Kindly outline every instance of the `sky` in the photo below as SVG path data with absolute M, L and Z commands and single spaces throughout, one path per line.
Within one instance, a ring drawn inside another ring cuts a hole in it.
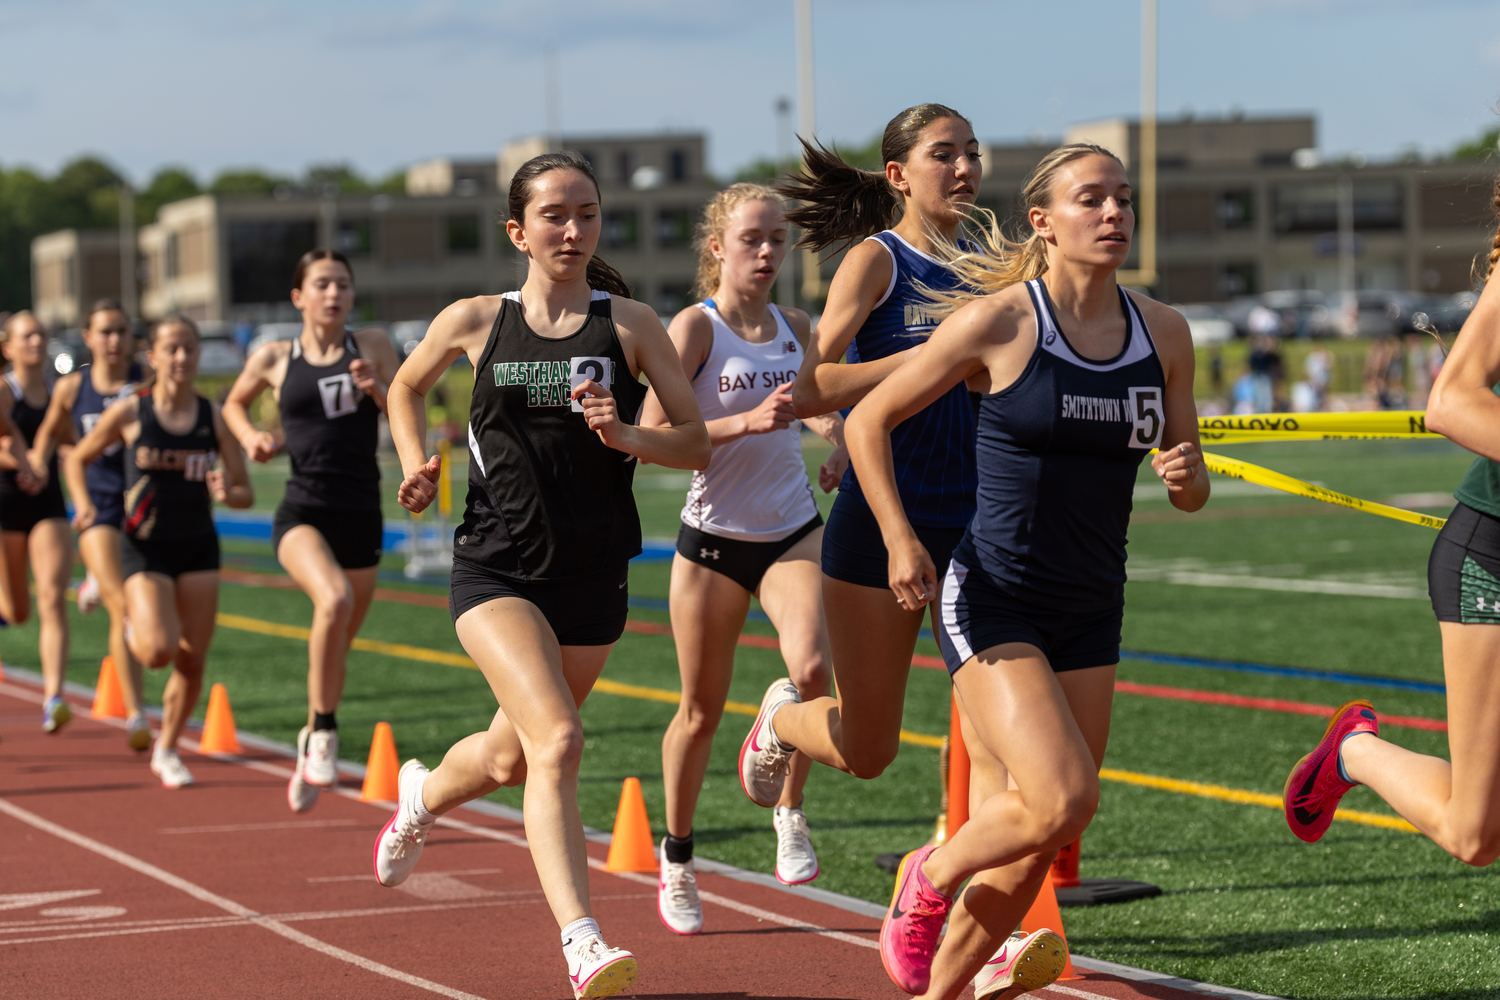
M 320 0 L 134 0 L 0 0 L 0 165 L 54 169 L 81 153 L 100 154 L 140 184 L 162 165 L 184 165 L 204 180 L 224 168 L 256 166 L 297 175 L 309 164 L 345 161 L 374 177 L 433 156 L 494 155 L 501 143 L 545 129 L 545 52 L 556 50 L 560 126 L 564 135 L 682 130 L 707 133 L 711 169 L 722 176 L 777 151 L 776 99 L 797 97 L 793 0 Z M 1159 0 L 1159 108 L 1162 116 L 1312 112 L 1324 155 L 1360 153 L 1375 161 L 1411 149 L 1437 154 L 1500 123 L 1500 0 Z M 866 143 L 903 107 L 928 100 L 948 104 L 967 114 L 984 140 L 1059 137 L 1070 123 L 1139 112 L 1140 10 L 1133 0 L 813 0 L 817 135 L 826 142 Z

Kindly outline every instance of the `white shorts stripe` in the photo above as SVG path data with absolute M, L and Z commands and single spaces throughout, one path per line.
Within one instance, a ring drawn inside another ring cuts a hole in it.
M 969 568 L 961 564 L 954 558 L 950 562 L 944 583 L 941 601 L 941 619 L 945 632 L 960 658 L 960 662 L 965 662 L 974 655 L 957 621 L 956 606 L 959 594 L 969 572 Z

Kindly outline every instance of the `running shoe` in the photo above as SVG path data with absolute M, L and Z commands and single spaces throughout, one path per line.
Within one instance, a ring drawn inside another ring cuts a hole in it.
M 89 614 L 98 608 L 101 602 L 98 584 L 92 573 L 88 573 L 77 590 L 76 601 L 78 609 L 81 614 Z
M 305 725 L 299 732 L 296 744 L 297 754 L 293 774 L 288 783 L 287 794 L 288 805 L 293 812 L 300 813 L 307 811 L 316 803 L 321 790 L 319 786 L 306 780 L 305 774 L 308 740 L 312 730 Z
M 160 778 L 164 789 L 177 789 L 194 784 L 194 778 L 182 762 L 176 748 L 165 748 L 158 745 L 153 752 L 150 764 L 151 771 Z
M 150 745 L 152 736 L 149 724 L 143 713 L 138 712 L 129 718 L 127 722 L 127 742 L 130 748 L 138 752 L 146 750 Z
M 1301 840 L 1311 843 L 1318 841 L 1332 823 L 1339 800 L 1357 784 L 1344 780 L 1339 771 L 1340 750 L 1344 740 L 1355 733 L 1379 734 L 1378 722 L 1372 706 L 1368 701 L 1356 700 L 1345 704 L 1335 711 L 1322 739 L 1313 752 L 1302 758 L 1289 774 L 1284 791 L 1284 812 L 1291 831 Z
M 61 730 L 72 718 L 71 708 L 61 696 L 54 695 L 45 701 L 42 727 L 45 733 L 55 734 Z
M 420 857 L 427 836 L 436 819 L 424 823 L 417 821 L 415 813 L 415 800 L 429 771 L 419 760 L 411 759 L 404 763 L 398 775 L 398 801 L 396 810 L 377 838 L 374 849 L 374 866 L 378 883 L 390 887 L 398 885 L 410 875 Z
M 794 885 L 809 882 L 816 878 L 820 871 L 818 861 L 810 840 L 810 830 L 803 810 L 799 807 L 778 807 L 773 810 L 773 825 L 777 834 L 777 846 L 775 876 L 783 884 Z
M 566 949 L 569 968 L 569 976 L 576 1000 L 591 1000 L 615 995 L 627 989 L 637 976 L 637 962 L 632 953 L 623 949 L 608 947 L 598 935 L 591 934 Z
M 314 785 L 325 787 L 331 787 L 337 784 L 338 741 L 337 730 L 311 730 L 306 745 L 305 759 L 303 774 L 306 781 Z M 299 736 L 299 749 L 302 742 Z
M 771 725 L 771 718 L 776 709 L 789 702 L 800 702 L 800 694 L 788 677 L 772 683 L 765 693 L 759 713 L 753 727 L 743 743 L 739 758 L 739 770 L 742 787 L 753 803 L 765 807 L 773 807 L 778 802 L 789 766 L 790 755 L 777 738 Z
M 703 924 L 702 903 L 697 890 L 695 868 L 692 859 L 680 864 L 667 861 L 665 840 L 662 842 L 658 889 L 658 911 L 661 921 L 669 930 L 682 935 L 694 935 L 701 931 Z
M 973 980 L 975 1000 L 982 1000 L 1008 989 L 1029 992 L 1051 985 L 1062 973 L 1066 965 L 1068 953 L 1066 942 L 1059 934 L 1044 928 L 1027 935 L 1024 931 L 1014 932 Z
M 952 899 L 938 891 L 920 870 L 922 865 L 937 847 L 925 846 L 907 854 L 903 859 L 897 874 L 893 898 L 880 930 L 879 945 L 882 962 L 889 976 L 896 985 L 912 995 L 924 993 L 929 985 L 931 966 L 939 941 L 939 936 L 952 904 Z

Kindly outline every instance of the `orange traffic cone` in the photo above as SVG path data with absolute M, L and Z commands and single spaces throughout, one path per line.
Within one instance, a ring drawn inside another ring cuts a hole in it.
M 659 867 L 653 849 L 653 840 L 640 783 L 634 776 L 624 780 L 611 843 L 604 870 L 614 872 L 656 872 Z
M 126 718 L 127 712 L 124 704 L 121 686 L 112 657 L 107 655 L 102 660 L 96 686 L 95 695 L 90 714 L 93 719 Z
M 961 730 L 959 711 L 955 692 L 952 698 L 950 712 L 950 742 L 948 773 L 948 785 L 947 838 L 951 839 L 969 819 L 969 793 L 971 762 Z
M 201 753 L 241 753 L 241 748 L 237 739 L 236 729 L 225 686 L 221 683 L 216 683 L 212 686 L 199 747 Z
M 1044 928 L 1054 931 L 1066 940 L 1066 936 L 1054 888 L 1050 878 L 1044 879 L 1036 898 L 1021 924 L 1021 930 L 1028 934 Z M 1058 981 L 1077 979 L 1082 978 L 1075 973 L 1070 956 Z
M 391 728 L 388 722 L 381 721 L 376 724 L 367 763 L 367 769 L 360 797 L 362 801 L 396 802 L 399 797 L 399 761 Z

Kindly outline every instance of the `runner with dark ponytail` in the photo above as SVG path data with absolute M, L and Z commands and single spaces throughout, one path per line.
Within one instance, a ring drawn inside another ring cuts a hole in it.
M 560 168 L 569 168 L 584 174 L 592 183 L 597 193 L 598 185 L 597 177 L 587 159 L 575 151 L 566 151 L 543 154 L 533 158 L 520 167 L 512 178 L 507 197 L 507 221 L 523 222 L 526 207 L 532 196 L 532 183 L 541 175 Z M 589 259 L 586 271 L 586 279 L 590 288 L 626 298 L 633 298 L 632 293 L 623 276 L 617 269 L 596 254 Z

